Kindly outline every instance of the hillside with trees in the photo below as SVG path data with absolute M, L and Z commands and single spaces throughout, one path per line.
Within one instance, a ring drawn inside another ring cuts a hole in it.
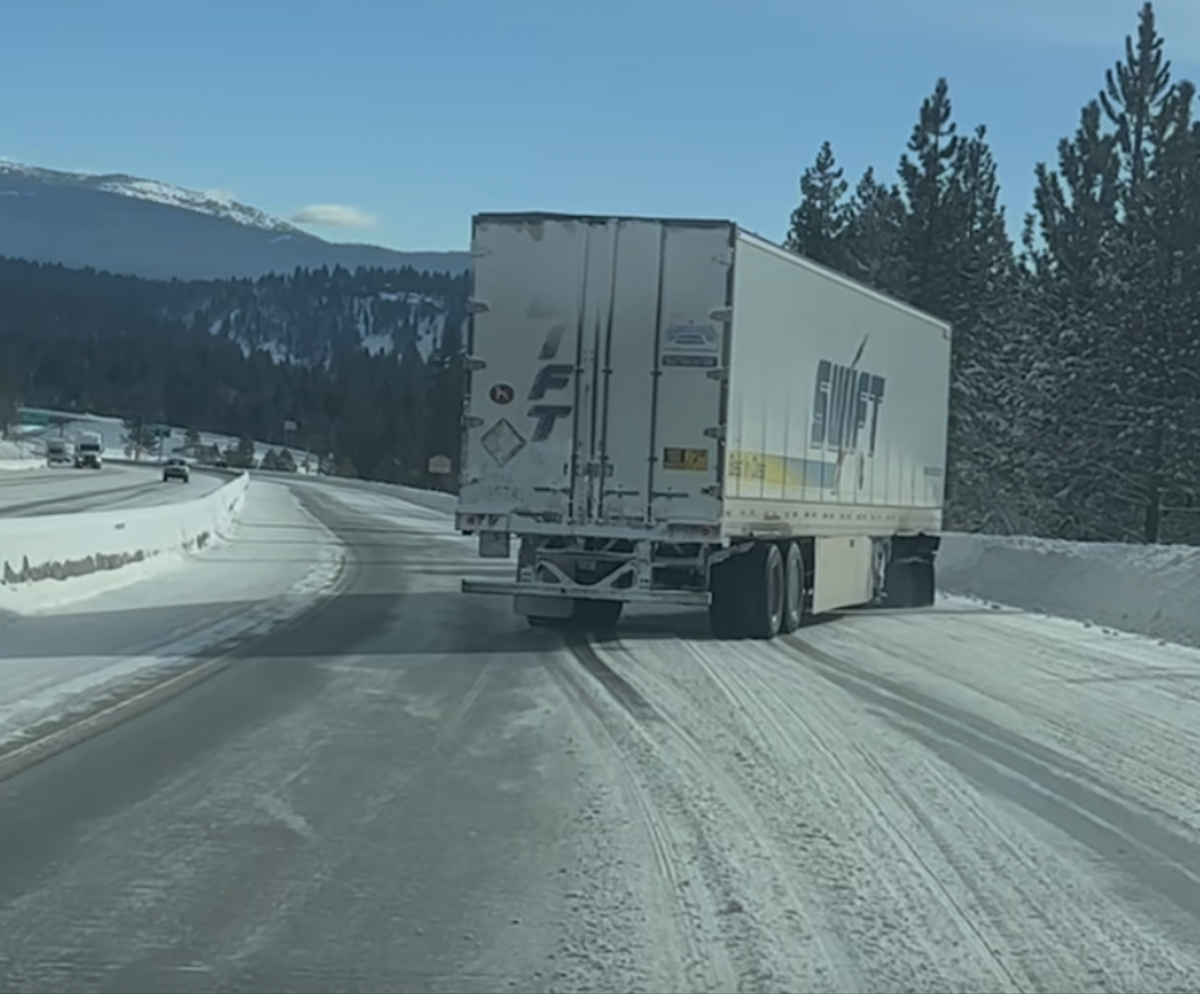
M 788 247 L 954 323 L 947 527 L 1109 541 L 1200 541 L 1200 123 L 1195 118 L 1196 86 L 1173 76 L 1150 2 L 1145 4 L 1122 58 L 1106 74 L 1097 97 L 1082 108 L 1077 129 L 1059 143 L 1054 161 L 1036 165 L 1034 210 L 1015 234 L 1007 225 L 985 126 L 962 132 L 954 119 L 948 84 L 941 79 L 923 105 L 894 180 L 870 169 L 852 186 L 826 142 L 801 180 L 801 199 L 791 218 Z
M 429 456 L 442 452 L 457 457 L 462 370 L 462 327 L 466 302 L 466 277 L 400 271 L 322 269 L 251 281 L 159 282 L 12 260 L 0 260 L 0 414 L 7 425 L 17 404 L 111 414 L 135 423 L 166 423 L 241 437 L 281 440 L 285 419 L 297 422 L 292 444 L 332 458 L 340 472 L 394 482 L 424 483 Z

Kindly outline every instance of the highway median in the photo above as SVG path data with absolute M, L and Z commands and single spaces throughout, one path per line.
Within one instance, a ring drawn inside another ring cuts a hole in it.
M 250 476 L 243 472 L 216 490 L 195 499 L 149 507 L 0 519 L 0 609 L 26 614 L 39 612 L 150 576 L 226 539 L 240 516 Z

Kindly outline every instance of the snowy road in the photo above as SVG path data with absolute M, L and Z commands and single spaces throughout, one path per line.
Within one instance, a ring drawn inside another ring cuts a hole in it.
M 921 615 L 854 615 L 768 645 L 709 642 L 699 615 L 634 613 L 617 638 L 596 644 L 523 627 L 502 600 L 459 595 L 459 578 L 483 570 L 470 542 L 448 534 L 446 517 L 363 490 L 296 481 L 294 491 L 353 550 L 342 594 L 296 624 L 241 649 L 235 666 L 161 708 L 0 784 L 0 990 L 43 991 L 1089 991 L 1197 991 L 1200 980 L 1200 654 L 1068 623 L 952 602 Z M 304 559 L 312 536 L 291 539 L 277 557 Z
M 162 482 L 160 467 L 106 463 L 101 471 L 76 469 L 68 467 L 42 468 L 15 473 L 0 474 L 0 518 L 24 516 L 73 513 L 148 506 L 200 497 L 215 490 L 230 479 L 228 474 L 194 472 L 188 485 Z

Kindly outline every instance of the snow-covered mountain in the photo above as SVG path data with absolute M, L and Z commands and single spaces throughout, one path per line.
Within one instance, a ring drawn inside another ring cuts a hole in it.
M 330 243 L 291 224 L 215 192 L 191 191 L 156 181 L 121 174 L 93 175 L 54 171 L 0 159 L 0 255 L 158 279 L 210 279 L 247 278 L 322 266 L 403 268 L 460 274 L 469 267 L 467 252 L 400 252 L 372 245 Z

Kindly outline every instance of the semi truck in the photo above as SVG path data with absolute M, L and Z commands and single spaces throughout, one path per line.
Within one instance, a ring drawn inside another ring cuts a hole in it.
M 46 441 L 46 448 L 47 462 L 49 466 L 68 465 L 73 464 L 73 457 L 70 444 L 65 438 L 53 438 Z
M 90 468 L 98 470 L 102 468 L 103 450 L 103 444 L 101 436 L 95 432 L 82 432 L 76 437 L 75 448 L 75 468 Z
M 733 221 L 525 214 L 476 214 L 472 232 L 472 286 L 467 327 L 467 378 L 456 529 L 477 538 L 481 558 L 516 558 L 512 580 L 464 579 L 463 591 L 513 596 L 514 610 L 535 625 L 597 628 L 614 626 L 626 604 L 706 607 L 715 637 L 769 639 L 798 629 L 808 617 L 850 607 L 918 607 L 933 604 L 945 476 L 951 339 L 950 325 L 743 230 Z

